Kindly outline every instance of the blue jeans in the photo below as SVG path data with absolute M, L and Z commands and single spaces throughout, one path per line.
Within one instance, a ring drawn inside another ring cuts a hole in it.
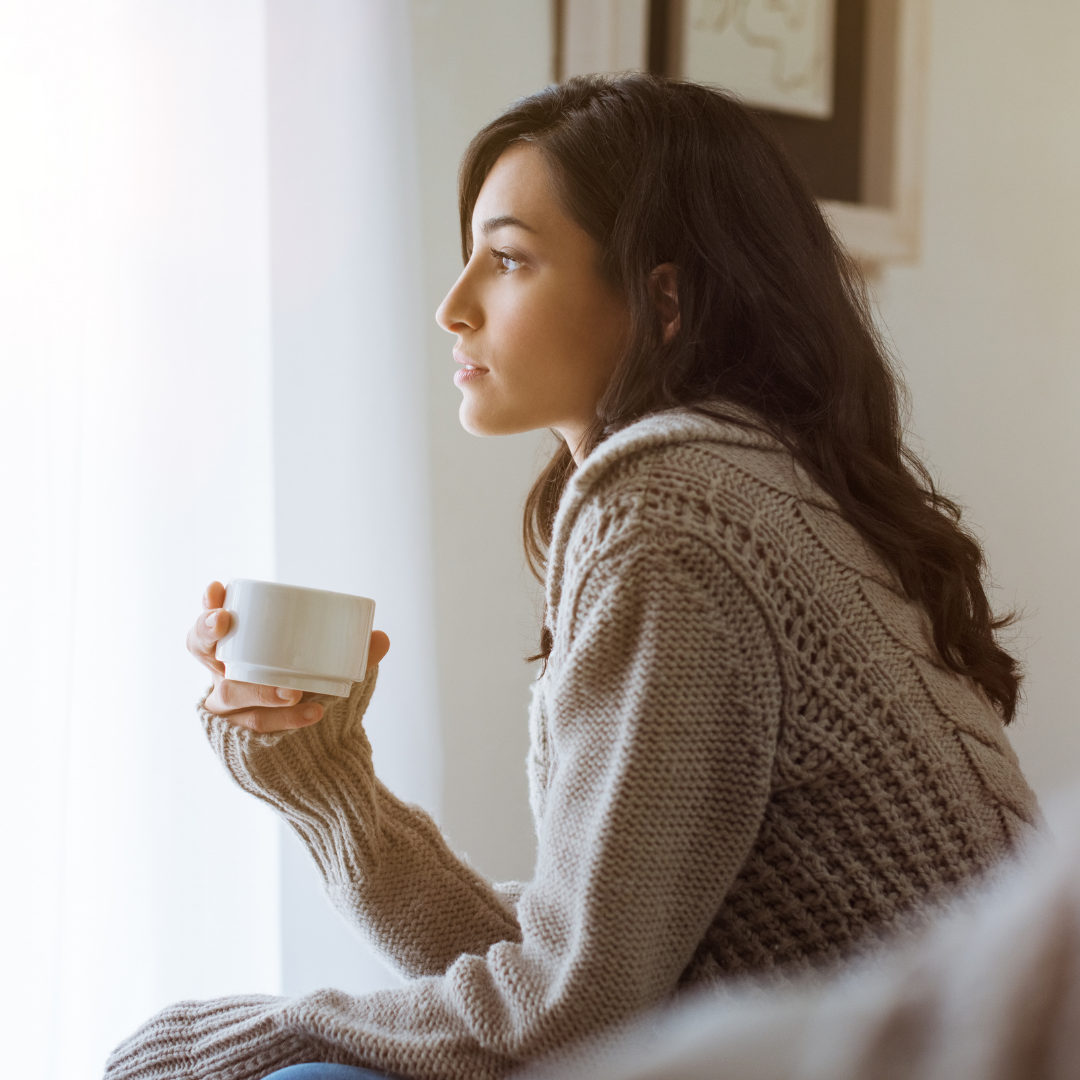
M 363 1068 L 338 1064 L 316 1063 L 294 1065 L 267 1075 L 263 1080 L 392 1080 L 386 1074 Z

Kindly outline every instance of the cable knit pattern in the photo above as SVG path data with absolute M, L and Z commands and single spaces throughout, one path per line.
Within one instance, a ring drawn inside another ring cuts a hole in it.
M 296 999 L 249 998 L 180 1003 L 158 1015 L 117 1049 L 107 1065 L 108 1078 L 256 1078 L 288 1064 L 317 1060 L 358 1064 L 413 1078 L 494 1078 L 661 1001 L 684 986 L 747 971 L 794 970 L 833 961 L 872 943 L 998 860 L 1030 831 L 1038 812 L 994 711 L 978 689 L 940 664 L 924 610 L 906 600 L 896 577 L 777 442 L 764 432 L 675 410 L 646 418 L 612 437 L 592 454 L 567 487 L 555 525 L 547 587 L 553 655 L 531 698 L 529 781 L 538 842 L 536 874 L 528 884 L 491 885 L 455 856 L 427 814 L 398 800 L 376 780 L 361 720 L 376 683 L 373 673 L 310 729 L 258 737 L 202 711 L 209 739 L 236 782 L 277 809 L 308 845 L 337 907 L 411 980 L 405 987 L 357 998 L 327 990 Z

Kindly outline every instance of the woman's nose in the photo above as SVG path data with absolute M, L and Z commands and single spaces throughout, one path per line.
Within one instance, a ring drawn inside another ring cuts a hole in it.
M 475 298 L 470 295 L 467 266 L 436 311 L 436 320 L 439 326 L 450 333 L 460 333 L 464 330 L 478 328 L 482 320 Z

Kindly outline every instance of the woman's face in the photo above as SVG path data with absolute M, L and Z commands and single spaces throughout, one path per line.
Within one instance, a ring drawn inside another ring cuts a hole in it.
M 461 366 L 454 378 L 463 395 L 460 411 L 461 424 L 475 435 L 507 434 L 547 427 L 560 431 L 574 455 L 629 335 L 629 307 L 618 291 L 600 277 L 597 243 L 559 207 L 542 155 L 535 147 L 520 144 L 504 152 L 489 173 L 477 200 L 472 217 L 473 255 L 436 313 L 438 324 L 457 337 L 453 356 Z

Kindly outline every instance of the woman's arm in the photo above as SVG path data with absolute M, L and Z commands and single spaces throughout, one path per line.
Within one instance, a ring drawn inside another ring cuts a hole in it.
M 491 886 L 453 856 L 428 815 L 395 799 L 374 777 L 369 746 L 360 723 L 374 688 L 377 665 L 389 649 L 389 639 L 381 631 L 372 633 L 368 674 L 347 700 L 231 681 L 216 656 L 216 643 L 230 630 L 231 614 L 223 608 L 225 588 L 213 581 L 203 596 L 204 613 L 188 633 L 188 650 L 212 675 L 213 687 L 200 704 L 200 714 L 210 740 L 238 785 L 278 809 L 311 849 L 333 902 L 407 976 L 441 972 L 462 951 L 482 951 L 491 940 L 518 934 L 513 912 L 521 887 L 518 883 Z
M 289 1001 L 182 1003 L 158 1016 L 116 1051 L 109 1078 L 211 1076 L 226 1070 L 238 1080 L 301 1060 L 342 1060 L 415 1078 L 499 1077 L 521 1064 L 657 1003 L 673 991 L 756 839 L 767 801 L 780 704 L 778 666 L 768 629 L 749 591 L 729 565 L 695 539 L 652 537 L 628 545 L 625 532 L 618 550 L 592 545 L 562 601 L 563 618 L 544 693 L 551 740 L 551 769 L 540 830 L 537 873 L 517 904 L 518 928 L 501 933 L 499 904 L 492 902 L 487 951 L 465 952 L 440 975 L 358 999 L 328 991 Z M 358 888 L 379 889 L 378 876 L 410 863 L 424 829 L 378 804 L 376 830 L 358 812 L 355 829 L 314 809 L 296 811 L 335 880 L 361 872 Z M 461 903 L 475 916 L 483 890 L 459 864 L 431 865 L 438 888 L 419 887 L 419 921 L 447 918 L 454 926 Z M 336 789 L 370 808 L 382 798 L 373 783 L 352 789 L 355 768 L 343 766 Z M 354 842 L 375 861 L 360 867 L 348 849 Z M 296 776 L 306 774 L 306 753 L 295 757 Z M 440 912 L 432 901 L 441 888 L 449 898 Z M 319 735 L 319 725 L 283 739 Z M 355 740 L 356 729 L 345 723 L 343 741 Z
M 453 853 L 428 813 L 395 797 L 375 776 L 370 745 L 361 723 L 377 681 L 374 667 L 348 698 L 317 697 L 325 712 L 320 723 L 294 730 L 258 735 L 200 707 L 206 734 L 230 774 L 242 788 L 274 807 L 295 831 L 313 856 L 332 903 L 394 965 L 408 978 L 442 973 L 462 952 L 483 953 L 496 940 L 520 940 L 511 894 L 497 890 Z

